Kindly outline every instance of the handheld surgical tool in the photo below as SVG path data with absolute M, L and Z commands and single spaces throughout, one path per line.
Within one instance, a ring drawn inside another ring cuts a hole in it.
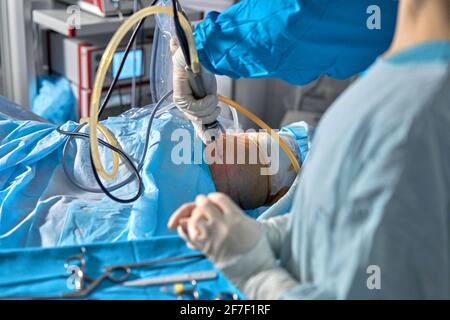
M 196 272 L 178 275 L 175 275 L 158 277 L 142 279 L 124 282 L 122 285 L 132 287 L 140 287 L 158 285 L 163 285 L 194 281 L 192 280 L 200 281 L 213 280 L 217 278 L 218 276 L 217 272 L 213 271 L 199 271 L 201 272 Z
M 201 99 L 206 97 L 207 93 L 204 87 L 203 81 L 201 75 L 201 69 L 197 72 L 193 70 L 191 65 L 192 63 L 187 37 L 181 25 L 179 18 L 179 11 L 187 18 L 186 14 L 182 10 L 181 6 L 179 4 L 178 0 L 173 0 L 173 13 L 175 29 L 179 44 L 184 56 L 186 63 L 189 76 L 189 83 L 192 89 L 194 97 L 197 99 Z M 202 128 L 206 138 L 208 144 L 218 140 L 220 136 L 224 131 L 223 127 L 219 123 L 216 119 L 215 121 L 209 124 L 203 124 Z

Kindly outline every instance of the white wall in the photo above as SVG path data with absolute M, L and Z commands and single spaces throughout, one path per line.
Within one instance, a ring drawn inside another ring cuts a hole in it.
M 4 96 L 5 95 L 4 90 L 3 84 L 3 80 L 2 63 L 2 59 L 1 54 L 0 55 L 0 96 Z M 1 53 L 2 49 L 2 44 L 0 40 L 0 53 Z
M 0 37 L 2 45 L 2 76 L 5 96 L 16 103 L 28 109 L 36 93 L 36 57 L 39 57 L 40 46 L 36 43 L 36 28 L 32 21 L 32 10 L 38 8 L 47 8 L 52 6 L 52 0 L 2 0 L 0 3 L 1 8 L 0 11 Z

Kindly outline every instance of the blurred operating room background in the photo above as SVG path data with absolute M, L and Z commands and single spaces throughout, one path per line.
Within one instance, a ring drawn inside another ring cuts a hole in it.
M 104 8 L 95 8 L 94 1 L 74 0 L 1 0 L 0 8 L 0 94 L 20 105 L 54 122 L 63 122 L 70 119 L 75 120 L 88 115 L 92 85 L 95 76 L 96 66 L 109 39 L 120 24 L 122 15 L 127 15 L 150 3 L 148 0 L 110 0 L 96 1 L 102 3 Z M 293 87 L 279 80 L 267 79 L 241 79 L 236 81 L 223 77 L 219 77 L 219 92 L 241 103 L 275 128 L 294 121 L 303 120 L 315 125 L 325 110 L 349 84 L 352 80 L 340 81 L 324 77 L 305 87 Z M 153 40 L 154 22 L 148 22 L 134 48 L 135 70 L 120 80 L 108 106 L 107 115 L 114 115 L 122 113 L 132 107 L 143 107 L 151 101 L 150 79 L 149 72 Z M 192 18 L 198 20 L 207 12 L 213 10 L 222 11 L 237 1 L 230 0 L 184 0 L 180 3 L 187 9 Z M 81 29 L 71 29 L 70 13 L 77 14 L 78 5 L 81 10 L 79 14 Z M 253 126 L 251 122 L 245 119 L 240 120 L 245 129 Z

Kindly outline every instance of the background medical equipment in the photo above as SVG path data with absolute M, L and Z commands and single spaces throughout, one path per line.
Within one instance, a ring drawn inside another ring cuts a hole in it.
M 41 27 L 52 30 L 48 36 L 49 58 L 49 71 L 63 75 L 71 81 L 74 93 L 78 101 L 79 117 L 88 116 L 92 89 L 96 71 L 105 47 L 112 33 L 119 27 L 123 20 L 118 18 L 93 18 L 83 11 L 80 12 L 80 28 L 67 32 L 71 28 L 67 21 L 67 13 L 63 9 L 39 10 L 34 12 L 34 19 Z M 151 44 L 155 26 L 155 20 L 146 18 L 145 22 L 138 28 L 139 34 L 133 38 L 134 42 L 117 83 L 111 93 L 105 91 L 103 98 L 108 100 L 108 110 L 104 111 L 105 116 L 119 114 L 127 110 L 131 107 L 143 107 L 152 101 L 157 102 L 160 97 L 151 99 L 150 92 L 150 85 L 154 88 L 154 84 L 149 84 L 150 79 L 151 63 L 158 64 L 155 59 Z M 105 88 L 116 74 L 125 50 L 125 43 L 123 43 L 123 49 L 116 52 Z M 200 13 L 189 10 L 185 13 L 192 19 L 200 19 Z M 147 1 L 140 5 L 151 3 Z
M 72 83 L 73 90 L 78 102 L 78 106 L 79 118 L 88 116 L 92 88 L 95 77 L 105 46 L 108 36 L 101 36 L 81 38 L 68 38 L 52 31 L 49 36 L 50 60 L 50 64 L 51 72 L 64 76 Z M 148 33 L 141 44 L 141 37 L 137 37 L 138 42 L 135 49 L 134 47 L 127 59 L 118 82 L 114 97 L 111 101 L 108 107 L 135 106 L 142 106 L 150 103 L 150 89 L 149 80 L 151 49 L 151 40 Z M 116 74 L 125 50 L 125 46 L 122 46 L 115 54 L 109 76 L 112 80 Z M 132 92 L 131 87 L 134 80 L 137 87 L 138 97 L 137 101 L 132 101 Z M 105 83 L 105 89 L 107 89 L 107 83 Z
M 73 92 L 78 102 L 78 118 L 88 115 L 93 80 L 99 60 L 98 59 L 112 34 L 120 25 L 127 16 L 120 16 L 98 17 L 82 10 L 72 15 L 79 15 L 79 27 L 73 26 L 74 20 L 70 19 L 72 11 L 68 12 L 70 8 L 54 2 L 55 8 L 38 10 L 33 11 L 33 19 L 42 31 L 41 40 L 44 44 L 41 55 L 44 65 L 48 65 L 46 72 L 61 74 L 71 81 Z M 155 19 L 146 19 L 145 24 L 140 28 L 140 33 L 136 38 L 125 67 L 110 100 L 105 116 L 112 115 L 117 115 L 133 107 L 142 107 L 151 103 L 149 80 L 150 64 L 152 60 L 152 53 L 151 44 L 155 26 Z M 134 11 L 152 3 L 152 1 L 125 1 L 136 4 Z M 116 56 L 115 63 L 111 67 L 108 83 L 115 73 L 114 69 L 121 58 L 120 49 Z M 187 10 L 186 13 L 191 19 L 200 20 L 201 14 L 192 10 Z M 159 99 L 153 99 L 155 103 Z
M 102 17 L 115 15 L 119 14 L 127 14 L 132 13 L 134 9 L 134 5 L 133 0 L 94 0 L 96 1 L 88 0 L 60 0 L 63 2 L 74 5 L 78 5 L 82 9 L 84 10 Z M 141 0 L 145 5 L 149 5 L 152 0 Z

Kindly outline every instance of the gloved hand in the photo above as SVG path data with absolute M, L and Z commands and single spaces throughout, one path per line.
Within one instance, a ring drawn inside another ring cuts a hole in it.
M 217 87 L 217 82 L 215 76 L 203 68 L 201 75 L 207 96 L 201 100 L 194 97 L 193 91 L 189 83 L 189 75 L 185 59 L 182 50 L 178 46 L 175 39 L 171 39 L 171 50 L 173 55 L 172 59 L 173 63 L 173 90 L 174 88 L 173 101 L 177 106 L 193 124 L 197 134 L 205 142 L 206 138 L 201 126 L 213 123 L 220 114 L 221 110 L 218 106 Z
M 259 223 L 245 215 L 226 195 L 215 193 L 208 196 L 199 196 L 194 203 L 186 204 L 174 213 L 169 222 L 169 229 L 177 228 L 180 235 L 192 249 L 201 250 L 248 298 L 265 299 L 277 299 L 286 290 L 296 285 L 296 283 L 287 272 L 278 267 L 274 254 L 266 237 L 260 228 Z M 277 285 L 268 287 L 261 283 L 269 272 Z

